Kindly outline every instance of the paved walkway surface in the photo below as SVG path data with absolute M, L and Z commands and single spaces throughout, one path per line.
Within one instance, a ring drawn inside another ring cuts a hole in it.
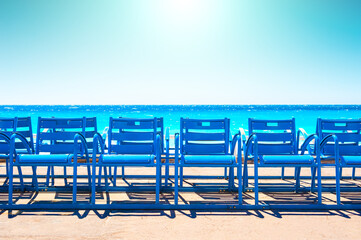
M 103 218 L 90 211 L 85 218 L 72 212 L 48 212 L 24 213 L 9 219 L 6 212 L 0 216 L 0 239 L 6 239 L 209 239 L 340 239 L 360 239 L 361 233 L 361 216 L 359 212 L 351 211 L 301 212 L 273 212 L 269 211 L 224 213 L 225 212 L 191 212 L 187 211 L 181 212 L 177 211 L 151 212 L 114 212 Z
M 156 211 L 106 212 L 102 211 L 56 212 L 27 212 L 15 211 L 9 216 L 7 211 L 0 212 L 0 239 L 208 239 L 338 239 L 361 239 L 361 211 L 330 211 L 296 212 L 258 211 L 222 212 L 180 211 Z M 37 202 L 52 201 L 58 202 L 71 201 L 71 193 L 40 192 L 39 194 L 31 193 L 15 194 L 14 198 L 20 203 L 27 203 L 36 204 Z M 190 203 L 204 201 L 237 202 L 237 193 L 186 193 L 182 192 L 180 200 Z M 290 193 L 269 193 L 260 195 L 260 200 L 278 202 L 306 201 L 315 202 L 317 195 L 310 193 L 300 194 Z M 134 201 L 145 200 L 154 201 L 154 193 L 113 193 L 107 194 L 98 194 L 97 203 L 105 203 L 109 197 L 109 201 Z M 344 193 L 341 200 L 361 202 L 361 192 L 356 193 Z M 219 174 L 223 171 L 187 169 L 186 174 L 205 173 Z M 325 193 L 323 198 L 326 203 L 332 203 L 336 200 L 334 193 Z M 253 199 L 252 193 L 245 193 L 245 202 L 252 203 Z M 343 181 L 343 184 L 352 184 L 356 187 L 359 187 L 361 180 L 355 181 Z M 173 201 L 171 194 L 162 194 L 162 201 Z M 88 200 L 89 193 L 80 193 L 78 199 Z M 268 170 L 262 174 L 272 174 L 276 175 L 281 172 L 277 170 Z M 150 182 L 154 180 L 134 180 L 128 180 L 128 184 L 134 182 Z M 3 192 L 0 196 L 0 201 L 6 201 L 7 194 Z M 325 169 L 323 175 L 332 175 L 332 169 Z M 272 180 L 273 182 L 288 183 L 292 184 L 292 180 L 283 181 L 279 180 Z M 64 184 L 63 179 L 57 179 L 54 184 L 59 185 Z M 138 173 L 136 169 L 126 172 L 130 174 Z M 291 176 L 294 170 L 290 169 L 285 172 Z M 302 185 L 309 185 L 309 181 L 303 180 Z M 120 178 L 119 185 L 125 184 Z M 308 174 L 309 170 L 304 170 L 304 175 Z M 323 184 L 333 184 L 331 180 Z M 270 180 L 262 180 L 263 183 L 268 183 Z M 186 186 L 194 183 L 187 181 Z M 227 182 L 218 179 L 218 183 Z M 345 171 L 345 176 L 351 173 Z M 59 169 L 56 173 L 62 173 Z

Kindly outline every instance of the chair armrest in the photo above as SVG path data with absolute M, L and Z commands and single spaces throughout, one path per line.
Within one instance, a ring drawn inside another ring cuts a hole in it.
M 0 139 L 4 140 L 8 143 L 10 144 L 10 138 L 4 133 L 0 132 Z
M 104 154 L 105 144 L 104 139 L 102 135 L 98 133 L 95 133 L 93 137 L 93 157 L 95 152 L 95 154 L 97 154 L 99 149 L 98 147 L 100 146 L 100 154 Z
M 166 163 L 169 163 L 169 148 L 170 132 L 169 134 L 170 129 L 171 128 L 167 127 L 165 133 L 165 138 L 166 146 L 165 144 L 166 158 Z
M 76 133 L 74 137 L 74 160 L 77 159 L 78 153 L 78 148 L 77 146 L 80 139 L 81 146 L 84 147 L 85 151 L 85 155 L 87 163 L 89 163 L 89 154 L 87 144 L 87 142 L 85 138 L 81 133 Z
M 242 142 L 242 138 L 239 134 L 237 137 L 238 146 L 237 151 L 237 162 L 238 164 L 242 164 L 242 151 L 244 143 Z
M 240 134 L 241 140 L 243 143 L 244 145 L 247 140 L 247 136 L 244 129 L 243 128 L 239 128 L 239 132 Z
M 301 149 L 300 145 L 301 141 L 300 137 L 302 136 L 304 138 L 304 142 L 306 140 L 309 135 L 307 133 L 303 128 L 299 128 L 297 132 L 297 140 L 296 138 L 297 149 L 299 150 Z
M 245 130 L 243 128 L 239 128 L 239 132 L 233 136 L 231 143 L 231 154 L 234 154 L 236 145 L 236 143 L 241 143 L 241 146 L 242 148 L 246 141 L 246 137 Z
M 236 143 L 240 142 L 238 141 L 240 137 L 239 138 L 240 134 L 241 133 L 238 133 L 234 135 L 231 142 L 231 154 L 233 155 L 235 152 Z
M 104 148 L 108 146 L 106 146 L 107 142 L 107 139 L 108 135 L 109 127 L 105 127 L 101 135 L 99 134 L 100 135 L 102 139 L 104 144 Z
M 33 148 L 31 148 L 29 143 L 25 137 L 22 134 L 18 133 L 13 133 L 11 137 L 10 138 L 10 142 L 9 159 L 10 167 L 12 167 L 14 162 L 14 155 L 16 155 L 16 146 L 15 148 L 16 139 L 18 139 L 23 143 L 27 150 L 29 154 L 33 154 Z
M 161 164 L 161 153 L 163 152 L 162 150 L 161 139 L 160 134 L 157 134 L 156 139 L 156 152 L 155 150 L 156 158 L 156 163 L 157 165 Z
M 16 155 L 16 149 L 15 145 L 16 139 L 19 139 L 23 144 L 27 150 L 29 154 L 33 154 L 34 152 L 33 148 L 30 144 L 29 141 L 21 134 L 16 132 L 14 133 L 13 133 L 10 139 L 10 153 L 15 153 Z
M 176 133 L 175 136 L 175 166 L 177 167 L 179 163 L 179 133 Z
M 255 161 L 258 161 L 258 141 L 257 137 L 255 133 L 254 133 L 250 135 L 246 142 L 244 151 L 245 163 L 247 162 L 247 159 L 249 155 L 249 151 L 252 144 L 253 146 L 253 153 Z M 253 144 L 252 142 L 253 140 Z
M 93 148 L 92 163 L 95 167 L 96 163 L 96 159 L 99 148 L 100 146 L 100 154 L 103 155 L 104 153 L 105 145 L 102 134 L 96 133 L 95 133 L 93 137 Z
M 309 147 L 311 143 L 311 141 L 315 140 L 314 147 L 315 145 L 314 150 L 315 150 L 314 152 L 316 155 L 319 154 L 319 136 L 318 138 L 317 134 L 311 134 L 306 138 L 300 148 L 301 154 L 302 156 L 305 152 L 306 150 L 306 148 L 310 155 L 311 154 L 312 154 Z
M 325 146 L 326 144 L 332 140 L 333 140 L 334 144 L 334 152 L 335 162 L 338 163 L 339 161 L 339 142 L 337 136 L 333 134 L 330 134 L 323 138 L 320 144 L 320 152 L 322 152 L 322 150 Z
M 319 138 L 317 134 L 312 134 L 308 136 L 303 143 L 300 149 L 301 151 L 301 155 L 303 155 L 307 147 L 309 154 L 312 154 L 309 149 L 309 146 L 312 140 L 313 141 L 314 139 L 314 152 L 316 156 L 316 161 L 319 166 L 321 164 L 320 155 L 320 143 Z

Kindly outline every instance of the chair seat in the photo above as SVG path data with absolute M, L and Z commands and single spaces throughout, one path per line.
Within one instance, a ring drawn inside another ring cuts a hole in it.
M 154 162 L 155 156 L 153 155 L 102 155 L 101 157 L 101 161 L 104 163 L 109 164 L 149 164 Z
M 341 160 L 344 163 L 342 164 L 349 165 L 361 165 L 361 156 L 343 156 L 342 155 Z
M 19 154 L 17 157 L 17 161 L 18 163 L 31 164 L 38 164 L 36 163 L 43 164 L 63 164 L 72 162 L 73 154 L 59 154 L 39 155 L 23 154 Z
M 263 155 L 265 156 L 260 156 L 261 163 L 268 164 L 310 164 L 314 163 L 314 158 L 310 155 Z
M 216 164 L 223 164 L 230 165 L 234 164 L 236 160 L 234 155 L 184 155 L 183 158 L 185 164 L 207 164 L 211 165 Z

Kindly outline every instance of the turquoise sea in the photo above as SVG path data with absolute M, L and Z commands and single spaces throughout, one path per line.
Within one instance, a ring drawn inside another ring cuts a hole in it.
M 179 120 L 181 117 L 209 119 L 210 118 L 223 118 L 228 117 L 231 121 L 231 128 L 232 134 L 236 133 L 239 127 L 247 128 L 247 124 L 248 118 L 269 119 L 288 119 L 294 117 L 296 118 L 296 128 L 302 127 L 309 133 L 314 133 L 316 125 L 316 120 L 318 117 L 331 119 L 340 118 L 361 118 L 361 105 L 6 105 L 0 106 L 0 117 L 20 117 L 31 116 L 34 131 L 36 128 L 38 116 L 47 117 L 97 117 L 98 125 L 98 131 L 102 132 L 105 127 L 109 125 L 109 117 L 134 117 L 138 118 L 157 117 L 163 117 L 165 126 L 170 127 L 171 135 L 179 131 Z

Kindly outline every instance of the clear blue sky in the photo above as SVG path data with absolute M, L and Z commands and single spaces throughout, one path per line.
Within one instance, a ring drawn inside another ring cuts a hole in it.
M 0 0 L 0 104 L 361 104 L 361 0 L 251 0 L 247 1 L 209 0 L 150 0 L 144 1 L 92 0 L 41 0 Z

